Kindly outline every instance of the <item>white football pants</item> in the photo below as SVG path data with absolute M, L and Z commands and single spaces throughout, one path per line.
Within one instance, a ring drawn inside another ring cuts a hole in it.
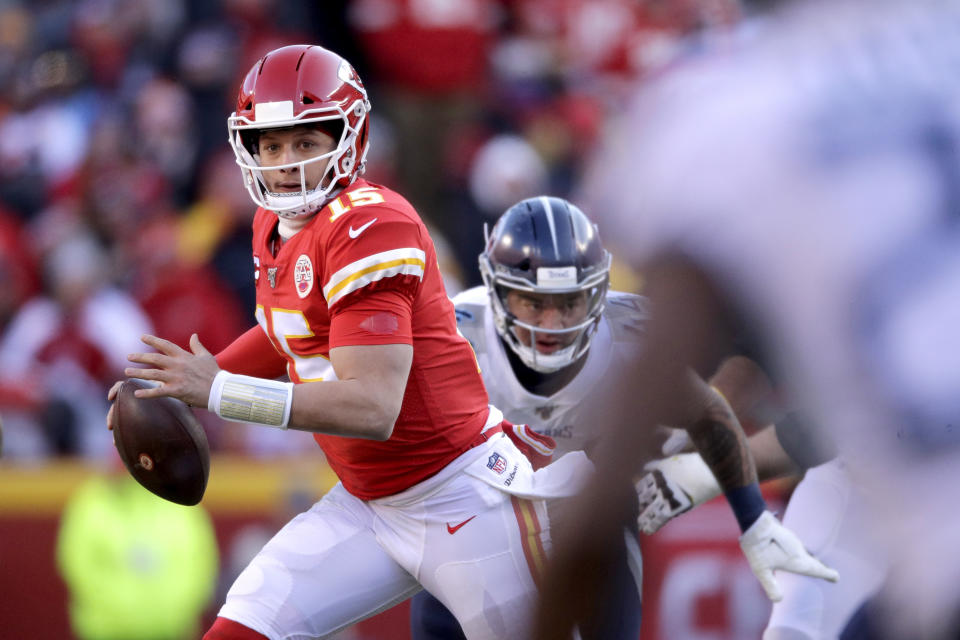
M 537 581 L 550 545 L 548 522 L 543 500 L 528 500 L 509 491 L 514 484 L 530 488 L 533 472 L 530 464 L 507 437 L 498 434 L 462 455 L 438 474 L 399 494 L 366 502 L 355 497 L 338 484 L 308 511 L 298 515 L 272 538 L 234 582 L 218 615 L 237 621 L 275 640 L 320 639 L 405 600 L 424 587 L 455 614 L 469 639 L 520 638 L 528 636 L 536 603 Z M 487 482 L 483 474 L 488 474 L 496 481 Z
M 854 612 L 881 587 L 886 571 L 886 563 L 878 543 L 873 540 L 864 495 L 852 483 L 841 462 L 836 459 L 822 465 L 809 469 L 792 494 L 783 518 L 783 524 L 798 535 L 809 551 L 829 566 L 838 570 L 841 578 L 835 583 L 783 571 L 777 572 L 776 577 L 783 590 L 784 600 L 774 604 L 770 620 L 763 636 L 764 640 L 823 640 L 836 639 Z

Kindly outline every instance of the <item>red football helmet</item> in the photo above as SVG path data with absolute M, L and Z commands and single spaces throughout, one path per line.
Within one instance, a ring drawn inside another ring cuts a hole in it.
M 352 66 L 340 56 L 319 46 L 293 45 L 273 50 L 258 61 L 247 74 L 240 89 L 235 112 L 228 118 L 229 140 L 242 171 L 248 192 L 256 204 L 288 219 L 309 216 L 324 206 L 334 191 L 347 186 L 364 171 L 367 151 L 368 113 L 371 107 L 364 86 Z M 270 128 L 284 128 L 309 123 L 317 124 L 338 141 L 334 150 L 305 161 L 269 167 L 273 169 L 300 166 L 301 189 L 299 193 L 275 193 L 268 191 L 262 175 L 257 148 L 259 130 Z M 307 163 L 328 161 L 328 166 L 318 184 L 306 184 L 304 167 Z

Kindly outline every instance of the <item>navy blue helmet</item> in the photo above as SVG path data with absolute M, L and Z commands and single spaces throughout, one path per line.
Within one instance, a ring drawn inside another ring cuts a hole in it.
M 597 228 L 579 208 L 562 198 L 541 196 L 521 201 L 508 209 L 499 219 L 491 232 L 485 229 L 485 249 L 479 258 L 481 275 L 490 295 L 498 333 L 527 366 L 542 372 L 553 372 L 572 364 L 586 353 L 600 320 L 608 287 L 611 255 L 602 245 Z M 510 312 L 507 297 L 511 291 L 549 295 L 585 292 L 586 315 L 574 325 L 552 330 L 524 322 Z M 563 334 L 565 347 L 551 353 L 537 352 L 537 337 Z M 522 341 L 516 331 L 518 327 L 531 337 Z

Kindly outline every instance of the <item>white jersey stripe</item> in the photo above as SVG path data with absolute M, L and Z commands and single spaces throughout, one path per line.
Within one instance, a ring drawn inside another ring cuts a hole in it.
M 545 196 L 541 196 L 540 198 L 544 207 L 550 229 L 555 256 L 558 260 L 560 258 L 555 224 L 551 206 L 549 198 Z
M 350 264 L 334 273 L 323 288 L 323 293 L 329 306 L 344 296 L 373 282 L 397 275 L 414 275 L 422 279 L 425 267 L 425 252 L 416 248 L 401 248 L 371 255 Z

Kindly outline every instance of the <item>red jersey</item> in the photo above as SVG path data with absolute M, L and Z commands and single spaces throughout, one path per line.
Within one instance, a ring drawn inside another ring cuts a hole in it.
M 262 208 L 257 211 L 253 227 L 253 254 L 256 267 L 257 320 L 277 350 L 286 358 L 288 375 L 294 383 L 337 379 L 328 358 L 331 347 L 401 343 L 413 345 L 413 359 L 399 416 L 387 442 L 319 434 L 314 435 L 346 489 L 363 500 L 395 494 L 435 474 L 471 446 L 483 427 L 488 413 L 486 392 L 470 344 L 457 332 L 454 308 L 445 291 L 432 240 L 414 208 L 397 193 L 359 178 L 311 219 L 306 226 L 273 253 L 271 247 L 279 218 Z

